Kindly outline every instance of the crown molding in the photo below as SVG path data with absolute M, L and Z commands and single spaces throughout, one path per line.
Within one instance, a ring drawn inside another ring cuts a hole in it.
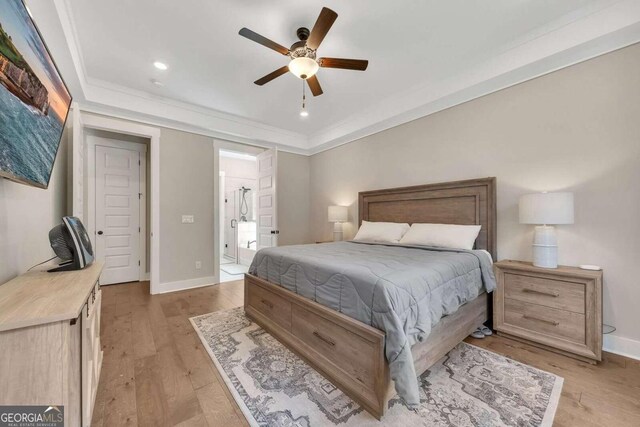
M 446 80 L 416 87 L 373 105 L 334 124 L 310 136 L 271 126 L 238 116 L 192 104 L 156 96 L 149 93 L 116 85 L 91 78 L 87 75 L 72 15 L 70 0 L 53 0 L 83 93 L 79 103 L 82 110 L 157 125 L 241 143 L 265 147 L 274 147 L 297 154 L 312 155 L 440 111 L 488 94 L 621 48 L 640 41 L 640 2 L 636 0 L 603 0 L 567 15 L 524 36 L 494 54 L 490 59 Z
M 102 105 L 106 113 L 110 110 L 141 120 L 153 120 L 159 125 L 174 128 L 180 127 L 192 132 L 205 134 L 232 141 L 268 147 L 286 147 L 290 150 L 303 151 L 307 149 L 307 136 L 264 124 L 234 115 L 179 101 L 155 96 L 142 91 L 135 90 L 92 78 L 86 78 L 86 89 L 84 96 L 86 100 L 86 105 L 93 105 L 93 109 Z
M 77 102 L 79 111 L 92 114 L 116 118 L 124 120 L 166 128 L 200 135 L 210 137 L 216 139 L 258 147 L 267 148 L 278 148 L 278 150 L 295 154 L 305 155 L 309 155 L 309 149 L 298 148 L 287 145 L 238 136 L 234 136 L 223 132 L 204 128 L 187 123 L 178 121 L 174 121 L 166 118 L 149 115 L 129 110 L 125 110 L 110 106 L 98 103 L 86 102 Z

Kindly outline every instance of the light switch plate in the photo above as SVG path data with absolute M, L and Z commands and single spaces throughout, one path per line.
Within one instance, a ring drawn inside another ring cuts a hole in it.
M 192 215 L 182 215 L 182 223 L 185 224 L 190 224 L 194 223 L 194 216 Z
M 197 269 L 201 269 L 202 265 L 201 261 L 196 261 L 195 264 L 195 268 Z

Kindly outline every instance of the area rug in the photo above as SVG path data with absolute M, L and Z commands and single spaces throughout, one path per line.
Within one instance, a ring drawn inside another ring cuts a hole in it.
M 243 307 L 217 312 L 191 318 L 191 322 L 232 394 L 251 425 L 256 426 L 442 426 L 551 426 L 559 400 L 563 379 L 555 375 L 512 360 L 469 344 L 461 343 L 419 378 L 421 389 L 421 405 L 417 411 L 409 410 L 397 396 L 390 401 L 388 411 L 382 421 L 378 421 L 307 364 L 260 327 L 245 317 Z

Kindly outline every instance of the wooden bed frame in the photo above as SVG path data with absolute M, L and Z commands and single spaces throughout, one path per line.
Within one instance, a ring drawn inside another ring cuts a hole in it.
M 387 409 L 389 399 L 396 394 L 384 353 L 385 337 L 383 332 L 253 275 L 247 274 L 245 278 L 245 296 L 244 307 L 246 315 L 257 323 L 306 361 L 355 401 L 378 419 L 383 417 Z M 476 249 L 486 249 L 496 260 L 496 193 L 495 178 L 478 179 L 372 191 L 359 193 L 359 225 L 363 220 L 374 221 L 463 224 L 482 225 L 476 244 Z M 425 341 L 412 346 L 412 353 L 417 374 L 421 374 L 459 343 L 479 325 L 490 319 L 491 299 L 484 293 L 476 299 L 462 306 L 456 313 L 442 318 Z

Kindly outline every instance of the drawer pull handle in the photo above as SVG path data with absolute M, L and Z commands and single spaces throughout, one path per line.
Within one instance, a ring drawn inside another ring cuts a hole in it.
M 316 331 L 314 331 L 313 334 L 315 336 L 319 339 L 331 346 L 335 346 L 335 342 L 330 339 L 323 336 L 319 333 Z
M 275 308 L 274 307 L 272 303 L 264 299 L 261 299 L 261 302 L 265 305 L 271 309 Z
M 554 326 L 558 326 L 560 322 L 556 321 L 550 320 L 524 314 L 523 317 L 524 318 L 526 319 L 539 321 L 541 322 L 550 324 Z
M 549 296 L 554 297 L 559 297 L 559 293 L 557 292 L 549 292 L 532 289 L 526 288 L 522 291 L 526 293 L 531 293 Z

